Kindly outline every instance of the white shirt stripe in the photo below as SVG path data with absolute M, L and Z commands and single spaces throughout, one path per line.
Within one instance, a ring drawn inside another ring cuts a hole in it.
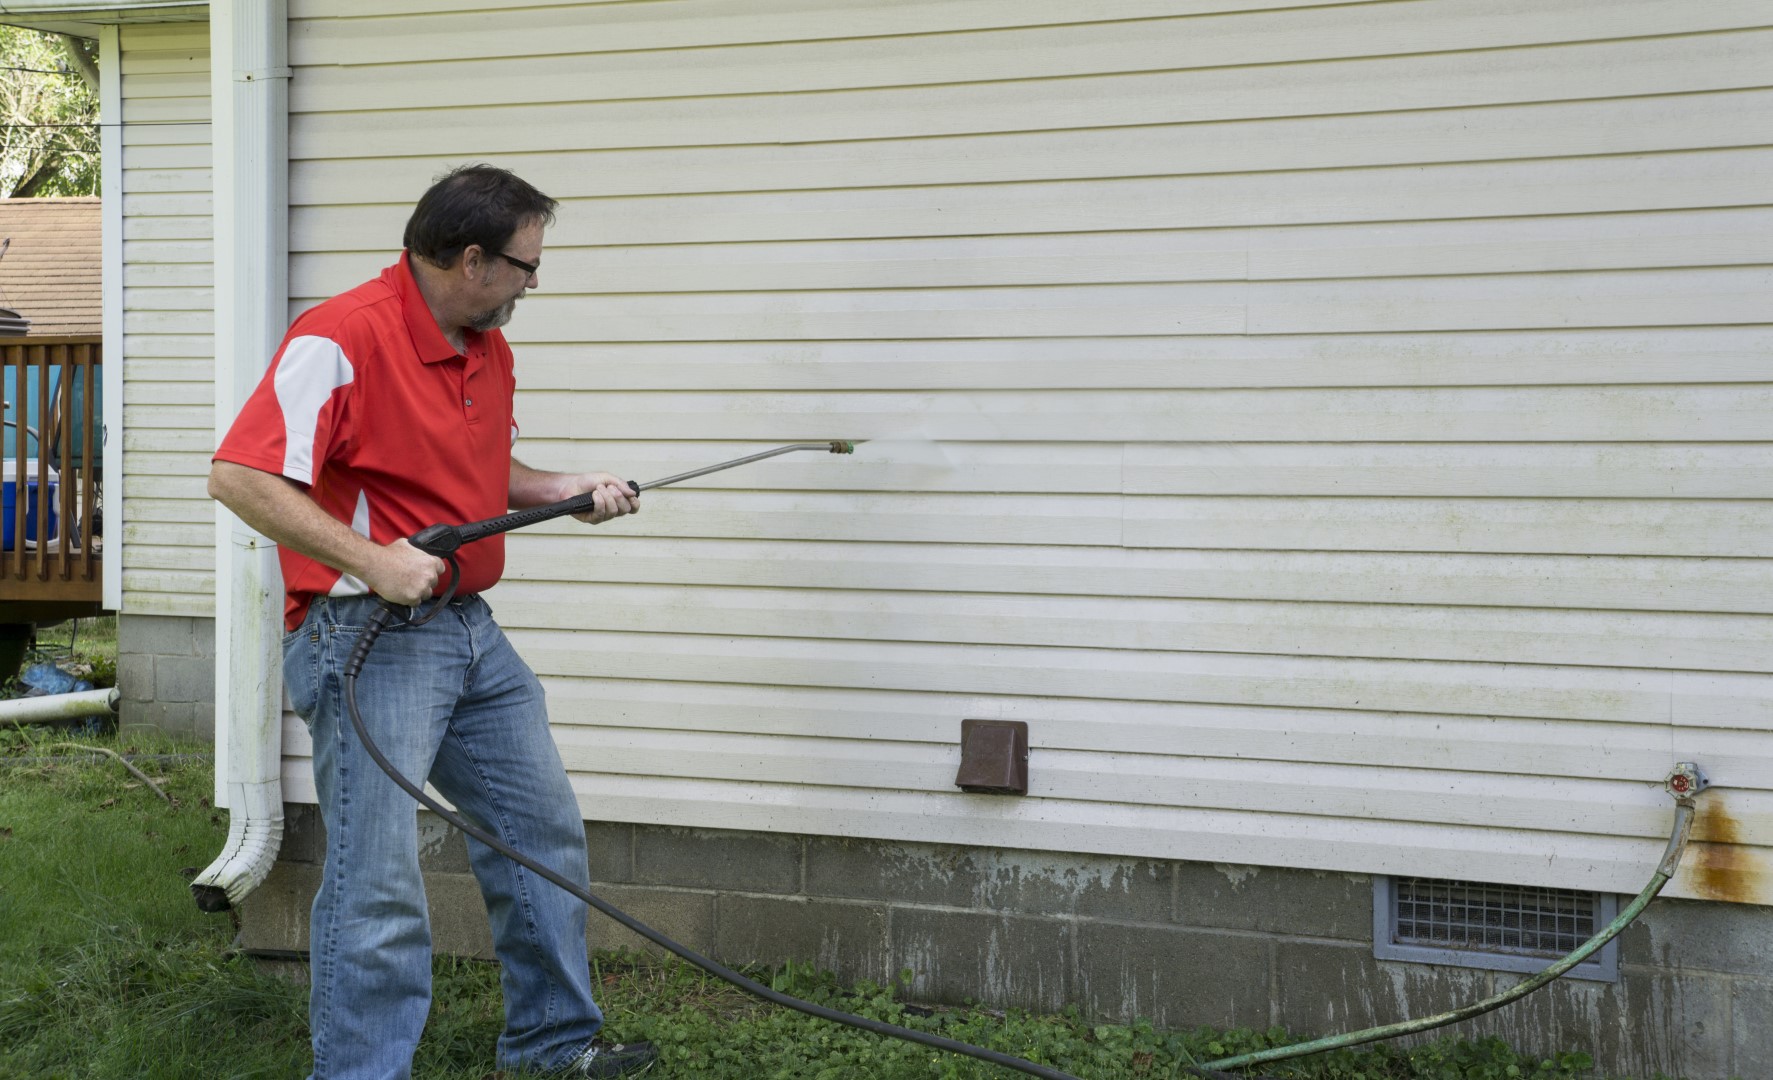
M 339 579 L 327 593 L 331 596 L 367 595 L 370 591 L 366 583 L 352 575 L 341 571 Z M 360 490 L 351 525 L 353 530 L 366 538 L 370 537 L 370 514 L 366 491 Z
M 327 337 L 299 336 L 289 342 L 280 358 L 274 378 L 274 388 L 285 426 L 286 444 L 283 475 L 304 484 L 312 484 L 314 442 L 319 413 L 336 389 L 353 382 L 354 370 L 339 345 Z

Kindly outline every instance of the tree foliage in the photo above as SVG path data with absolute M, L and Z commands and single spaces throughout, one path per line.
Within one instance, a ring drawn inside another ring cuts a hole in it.
M 14 27 L 0 25 L 0 197 L 98 194 L 100 173 L 96 59 L 90 42 Z

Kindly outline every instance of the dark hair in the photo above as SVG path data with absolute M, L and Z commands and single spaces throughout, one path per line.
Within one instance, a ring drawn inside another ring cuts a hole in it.
M 469 245 L 477 245 L 489 253 L 501 252 L 517 230 L 530 221 L 540 219 L 545 226 L 553 223 L 557 202 L 508 170 L 480 163 L 460 166 L 438 178 L 419 200 L 405 228 L 403 246 L 413 254 L 443 268 L 449 268 Z

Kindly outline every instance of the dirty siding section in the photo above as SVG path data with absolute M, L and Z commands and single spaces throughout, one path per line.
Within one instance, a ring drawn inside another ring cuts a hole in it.
M 214 508 L 204 489 L 214 439 L 213 268 L 208 24 L 200 21 L 146 25 L 126 24 L 120 30 L 123 113 L 123 479 L 112 499 L 113 516 L 121 494 L 124 616 L 214 618 Z
M 555 524 L 516 534 L 493 606 L 548 685 L 559 740 L 588 820 L 1057 851 L 1364 874 L 1396 872 L 1631 893 L 1649 877 L 1672 815 L 1659 783 L 1677 759 L 1702 762 L 1716 784 L 1674 896 L 1773 904 L 1773 442 L 1773 91 L 1764 88 L 1773 17 L 1765 3 L 1213 0 L 911 4 L 808 0 L 741 8 L 709 2 L 467 7 L 418 14 L 390 0 L 291 0 L 291 314 L 372 275 L 393 258 L 412 199 L 439 171 L 471 159 L 508 165 L 562 200 L 540 281 L 515 320 L 524 461 L 651 479 L 789 441 L 901 437 L 844 459 L 789 458 L 649 495 L 642 516 L 593 530 Z M 1029 799 L 970 797 L 952 788 L 962 718 L 1026 719 L 1033 747 Z M 285 726 L 288 797 L 313 799 L 305 730 Z M 985 951 L 1019 928 L 980 924 Z

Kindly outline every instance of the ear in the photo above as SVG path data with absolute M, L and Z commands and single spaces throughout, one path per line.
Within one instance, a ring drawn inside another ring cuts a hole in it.
M 463 275 L 471 280 L 477 280 L 482 276 L 487 264 L 486 256 L 483 248 L 476 244 L 471 244 L 464 249 L 460 258 L 459 269 Z

